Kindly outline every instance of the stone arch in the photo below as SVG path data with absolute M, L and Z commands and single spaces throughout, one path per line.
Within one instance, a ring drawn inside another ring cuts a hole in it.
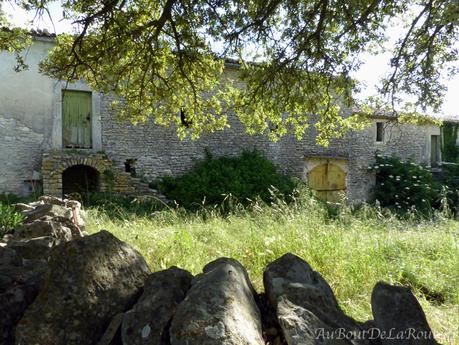
M 98 170 L 90 166 L 86 165 L 77 164 L 69 167 L 62 172 L 62 193 L 64 197 L 73 193 L 77 193 L 81 195 L 87 193 L 91 193 L 96 192 L 100 190 L 100 183 L 101 175 Z
M 87 172 L 91 171 L 98 176 L 97 181 L 97 191 L 106 191 L 107 188 L 104 176 L 105 172 L 112 169 L 112 162 L 103 155 L 101 154 L 81 154 L 61 153 L 47 153 L 43 155 L 42 169 L 43 187 L 44 194 L 62 197 L 64 192 L 63 179 L 64 172 L 76 166 L 84 166 Z

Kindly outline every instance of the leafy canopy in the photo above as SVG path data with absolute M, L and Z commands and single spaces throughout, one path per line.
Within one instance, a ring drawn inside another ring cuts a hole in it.
M 408 105 L 410 111 L 429 108 L 439 110 L 445 89 L 441 78 L 445 72 L 456 74 L 458 69 L 459 0 L 211 0 L 66 0 L 61 2 L 65 18 L 73 21 L 75 33 L 58 36 L 56 47 L 41 67 L 45 74 L 70 81 L 83 78 L 95 89 L 120 95 L 124 101 L 117 105 L 122 117 L 139 123 L 152 116 L 157 124 L 168 126 L 175 123 L 179 135 L 198 137 L 202 132 L 222 129 L 227 126 L 228 112 L 235 113 L 250 133 L 268 132 L 273 140 L 291 131 L 301 137 L 310 123 L 308 114 L 317 114 L 318 143 L 327 144 L 329 138 L 338 136 L 362 123 L 360 116 L 343 117 L 343 110 L 354 104 L 353 94 L 359 86 L 349 75 L 360 66 L 362 53 L 381 51 L 388 38 L 384 34 L 395 18 L 403 18 L 405 27 L 393 48 L 390 73 L 380 86 L 381 101 L 377 102 L 378 106 L 387 107 L 396 114 Z M 0 49 L 9 49 L 17 52 L 27 44 L 25 31 L 15 30 L 0 32 Z M 23 8 L 46 12 L 49 0 L 15 0 Z M 240 63 L 240 68 L 225 74 L 224 57 L 232 57 Z M 404 104 L 399 98 L 404 95 L 412 96 L 413 104 Z M 9 27 L 7 19 L 0 14 L 0 25 Z

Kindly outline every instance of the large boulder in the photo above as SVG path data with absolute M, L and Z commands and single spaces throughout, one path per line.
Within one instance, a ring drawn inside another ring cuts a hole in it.
M 122 339 L 123 345 L 158 345 L 167 343 L 169 339 L 169 328 L 171 319 L 174 314 L 180 302 L 184 299 L 186 294 L 190 287 L 193 276 L 188 272 L 178 268 L 173 267 L 163 271 L 153 273 L 147 280 L 141 297 L 132 309 L 125 313 L 122 324 Z
M 14 249 L 5 247 L 0 247 L 0 266 L 12 265 L 15 266 L 22 266 L 22 258 Z
M 44 274 L 47 268 L 46 263 L 42 261 L 28 260 L 23 260 L 12 248 L 0 248 L 0 344 L 9 345 L 14 343 L 14 331 L 17 323 L 22 316 L 27 307 L 32 303 L 39 291 Z
M 122 242 L 106 231 L 102 231 L 96 234 L 67 242 L 53 248 L 49 261 L 49 268 L 43 282 L 43 287 L 34 302 L 26 311 L 16 328 L 16 344 L 26 345 L 37 344 L 70 345 L 89 345 L 97 342 L 103 334 L 106 327 L 114 315 L 131 307 L 138 295 L 139 290 L 150 272 L 143 258 L 133 248 Z
M 356 339 L 362 329 L 358 323 L 344 314 L 340 308 L 331 288 L 324 278 L 317 272 L 313 270 L 307 262 L 292 254 L 288 253 L 268 265 L 264 272 L 264 287 L 269 300 L 276 311 L 278 320 L 288 345 L 319 344 L 364 344 L 368 341 Z
M 113 317 L 101 338 L 97 343 L 97 345 L 122 345 L 121 334 L 120 330 L 124 315 L 122 312 L 117 314 Z
M 371 302 L 376 332 L 375 336 L 381 339 L 382 345 L 433 345 L 438 344 L 434 338 L 421 306 L 409 288 L 393 286 L 379 281 L 374 287 L 371 298 Z
M 179 306 L 171 324 L 170 335 L 172 345 L 215 345 L 219 344 L 232 345 L 259 345 L 264 344 L 262 336 L 262 328 L 259 311 L 254 299 L 254 291 L 244 267 L 234 259 L 221 258 L 205 266 L 202 274 L 196 277 L 186 298 Z

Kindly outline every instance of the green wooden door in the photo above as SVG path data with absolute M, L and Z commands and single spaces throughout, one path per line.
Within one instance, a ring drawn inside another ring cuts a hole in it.
M 65 148 L 91 148 L 91 130 L 92 104 L 91 93 L 78 91 L 63 91 L 63 107 L 62 112 L 63 116 L 63 144 Z

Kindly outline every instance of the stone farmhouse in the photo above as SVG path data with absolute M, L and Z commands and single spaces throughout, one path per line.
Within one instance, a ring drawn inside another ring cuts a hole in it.
M 18 73 L 12 70 L 15 63 L 13 55 L 6 52 L 0 52 L 0 170 L 0 193 L 30 194 L 39 188 L 46 194 L 61 196 L 75 190 L 78 186 L 85 185 L 87 189 L 123 193 L 147 193 L 150 189 L 140 176 L 150 180 L 166 174 L 178 175 L 190 169 L 195 161 L 203 158 L 207 149 L 216 156 L 237 154 L 244 150 L 258 149 L 283 170 L 303 180 L 325 197 L 331 199 L 339 192 L 345 192 L 350 200 L 367 200 L 370 196 L 375 177 L 368 171 L 368 166 L 373 162 L 376 152 L 395 155 L 425 165 L 436 165 L 441 163 L 441 129 L 437 126 L 429 125 L 421 126 L 393 124 L 387 117 L 375 117 L 369 127 L 361 131 L 351 132 L 343 138 L 332 141 L 327 148 L 316 145 L 314 129 L 310 130 L 300 142 L 289 136 L 282 138 L 278 143 L 270 142 L 265 135 L 248 136 L 237 119 L 230 119 L 231 129 L 206 135 L 195 141 L 188 139 L 181 141 L 177 138 L 174 128 L 164 128 L 151 123 L 135 126 L 129 123 L 119 122 L 110 106 L 113 96 L 95 92 L 82 82 L 69 85 L 42 75 L 38 72 L 38 64 L 54 45 L 54 37 L 46 34 L 37 34 L 26 55 L 28 70 Z M 228 63 L 226 67 L 228 71 L 237 71 L 237 65 Z

